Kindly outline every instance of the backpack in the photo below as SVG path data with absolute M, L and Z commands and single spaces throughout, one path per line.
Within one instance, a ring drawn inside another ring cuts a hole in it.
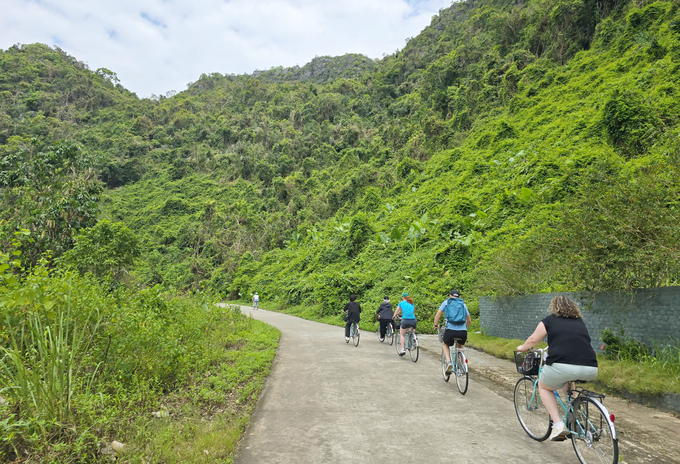
M 465 306 L 463 300 L 459 298 L 448 298 L 445 312 L 445 316 L 448 322 L 456 324 L 462 323 L 466 321 L 466 315 Z

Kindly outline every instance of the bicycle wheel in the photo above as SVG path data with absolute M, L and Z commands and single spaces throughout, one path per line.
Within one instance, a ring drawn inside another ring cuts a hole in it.
M 576 398 L 572 404 L 572 408 L 568 416 L 567 421 L 571 434 L 572 445 L 581 463 L 586 464 L 596 463 L 601 464 L 616 464 L 618 460 L 618 446 L 613 423 L 609 422 L 609 414 L 605 407 L 591 398 Z
M 396 349 L 397 354 L 400 354 L 402 350 L 401 337 L 399 332 L 397 331 L 395 331 L 395 335 L 394 336 L 395 340 L 394 344 Z
M 459 392 L 464 395 L 467 391 L 468 387 L 468 372 L 465 360 L 464 354 L 460 352 L 457 352 L 455 362 L 454 369 L 456 377 L 456 382 Z
M 414 332 L 409 334 L 410 340 L 408 344 L 409 348 L 409 354 L 411 359 L 414 363 L 417 362 L 419 355 L 419 348 L 417 338 Z
M 391 324 L 388 324 L 386 331 L 386 338 L 390 346 L 392 345 L 394 341 L 395 333 L 393 328 Z
M 352 338 L 354 346 L 357 347 L 359 343 L 360 335 L 359 329 L 356 323 L 353 323 L 352 326 L 353 331 Z
M 550 416 L 540 399 L 537 385 L 531 377 L 524 377 L 519 380 L 516 385 L 514 391 L 514 404 L 516 413 L 521 425 L 527 434 L 533 439 L 540 441 L 547 439 L 550 434 L 551 426 Z
M 441 362 L 442 374 L 445 381 L 448 382 L 450 378 L 450 374 L 446 374 L 446 370 L 448 363 L 446 359 L 445 352 L 443 348 L 442 349 L 441 358 Z

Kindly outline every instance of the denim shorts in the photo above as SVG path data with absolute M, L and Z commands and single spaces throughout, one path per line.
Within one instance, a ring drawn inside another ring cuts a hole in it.
M 400 327 L 401 329 L 405 329 L 409 327 L 416 328 L 417 323 L 416 319 L 402 319 L 401 322 Z
M 545 385 L 552 389 L 556 390 L 560 389 L 568 382 L 577 380 L 590 381 L 596 378 L 598 371 L 597 367 L 567 364 L 561 363 L 554 363 L 551 365 L 545 365 L 542 369 L 539 378 Z

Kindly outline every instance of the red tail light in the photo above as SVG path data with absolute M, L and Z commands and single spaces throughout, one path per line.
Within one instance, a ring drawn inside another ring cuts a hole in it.
M 466 358 L 465 361 L 466 365 L 468 362 L 468 361 Z
M 614 422 L 615 420 L 615 416 L 614 414 L 610 414 L 610 418 L 611 422 Z

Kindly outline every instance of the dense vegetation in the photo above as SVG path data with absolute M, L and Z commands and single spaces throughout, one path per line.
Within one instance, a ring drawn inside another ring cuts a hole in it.
M 2 316 L 10 319 L 3 347 L 20 351 L 32 324 L 62 324 L 64 329 L 99 326 L 78 359 L 82 395 L 95 391 L 87 382 L 102 382 L 107 396 L 187 385 L 187 364 L 205 356 L 198 352 L 148 359 L 159 371 L 131 369 L 124 326 L 148 316 L 151 325 L 170 324 L 158 346 L 183 347 L 172 341 L 217 322 L 212 311 L 195 313 L 201 302 L 158 295 L 204 291 L 246 301 L 257 290 L 265 307 L 312 308 L 308 316 L 328 320 L 336 318 L 348 293 L 356 293 L 368 307 L 406 290 L 414 297 L 419 317 L 427 320 L 452 286 L 460 289 L 474 311 L 476 296 L 546 291 L 616 289 L 676 285 L 680 275 L 680 181 L 680 6 L 677 1 L 613 0 L 478 0 L 456 3 L 433 18 L 431 25 L 396 53 L 376 62 L 357 55 L 318 58 L 302 68 L 277 68 L 252 75 L 204 75 L 182 92 L 142 100 L 121 86 L 114 72 L 103 68 L 93 71 L 61 50 L 37 44 L 0 50 L 0 239 L 3 249 Z M 55 418 L 33 409 L 21 439 L 50 436 Z M 58 300 L 8 296 L 43 287 L 42 295 L 64 295 L 67 285 L 82 289 Z M 6 456 L 29 445 L 2 438 Z M 180 322 L 166 315 L 184 310 L 193 315 Z M 134 385 L 117 391 L 119 375 Z

